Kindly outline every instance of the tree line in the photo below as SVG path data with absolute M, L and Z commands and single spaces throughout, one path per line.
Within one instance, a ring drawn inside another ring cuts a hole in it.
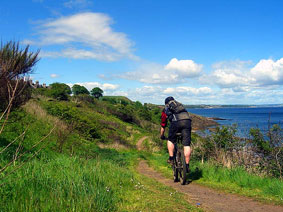
M 76 84 L 72 86 L 72 88 L 68 85 L 64 83 L 62 83 L 57 82 L 49 85 L 48 88 L 37 88 L 35 92 L 35 93 L 40 94 L 42 94 L 46 96 L 49 96 L 58 100 L 68 100 L 69 97 L 72 93 L 74 96 L 85 95 L 90 95 L 97 99 L 103 96 L 103 92 L 104 92 L 101 88 L 97 87 L 94 87 L 90 92 L 88 89 L 83 86 Z

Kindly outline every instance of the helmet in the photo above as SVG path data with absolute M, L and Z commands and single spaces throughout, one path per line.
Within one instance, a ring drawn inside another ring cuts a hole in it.
M 172 100 L 173 100 L 175 99 L 171 96 L 167 97 L 165 100 L 165 104 L 167 104 Z

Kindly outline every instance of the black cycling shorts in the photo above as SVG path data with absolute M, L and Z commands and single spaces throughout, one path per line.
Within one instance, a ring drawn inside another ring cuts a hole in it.
M 186 119 L 186 120 L 173 121 L 170 123 L 168 140 L 172 142 L 172 143 L 176 143 L 177 139 L 176 133 L 182 133 L 182 142 L 184 146 L 190 146 L 191 142 L 191 121 L 190 119 Z

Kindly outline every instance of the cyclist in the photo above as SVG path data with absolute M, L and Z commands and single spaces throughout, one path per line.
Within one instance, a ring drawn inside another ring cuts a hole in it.
M 167 146 L 169 154 L 169 158 L 167 162 L 172 165 L 173 161 L 174 143 L 176 143 L 177 137 L 176 138 L 176 133 L 178 132 L 182 133 L 182 141 L 184 148 L 184 153 L 187 166 L 187 172 L 189 169 L 189 165 L 191 150 L 190 146 L 191 142 L 191 120 L 189 115 L 187 111 L 182 104 L 178 102 L 171 96 L 170 96 L 165 99 L 165 107 L 162 112 L 161 117 L 161 122 L 160 137 L 162 140 L 166 139 L 164 135 L 168 120 L 170 121 L 169 133 L 168 137 Z

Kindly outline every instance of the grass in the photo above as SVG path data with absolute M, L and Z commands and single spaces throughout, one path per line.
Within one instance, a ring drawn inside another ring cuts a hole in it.
M 27 108 L 34 107 L 37 112 L 18 110 L 11 114 L 8 125 L 0 136 L 0 150 L 21 133 L 29 126 L 22 143 L 22 151 L 28 150 L 26 155 L 16 162 L 14 166 L 20 165 L 31 156 L 39 148 L 31 149 L 32 145 L 48 133 L 60 118 L 60 123 L 54 132 L 44 142 L 47 146 L 44 150 L 18 171 L 4 178 L 7 172 L 13 170 L 13 166 L 9 167 L 6 172 L 0 174 L 0 196 L 3 201 L 0 202 L 0 211 L 201 211 L 197 208 L 192 206 L 185 200 L 184 195 L 173 190 L 153 180 L 138 174 L 135 169 L 139 158 L 147 159 L 153 167 L 165 174 L 168 178 L 172 178 L 172 172 L 166 163 L 167 153 L 161 152 L 152 154 L 147 151 L 139 152 L 130 148 L 136 145 L 137 140 L 146 135 L 150 135 L 150 130 L 143 129 L 137 124 L 125 122 L 109 113 L 104 109 L 95 110 L 97 105 L 104 106 L 105 102 L 98 102 L 92 108 L 83 103 L 50 101 L 42 99 L 32 103 Z M 282 181 L 275 179 L 263 178 L 249 174 L 240 168 L 234 169 L 227 169 L 209 164 L 202 164 L 192 161 L 190 178 L 198 183 L 233 193 L 237 193 L 262 200 L 283 204 L 283 193 Z M 129 150 L 102 149 L 97 146 L 97 142 L 113 142 L 118 141 L 128 143 Z M 12 159 L 18 145 L 19 140 L 0 156 L 0 168 Z M 145 141 L 146 147 L 151 148 L 151 143 Z M 69 125 L 77 126 L 77 128 L 67 129 Z
M 27 113 L 23 110 L 17 110 L 12 113 L 4 132 L 0 136 L 0 150 L 4 148 L 7 144 L 20 134 L 29 126 L 22 143 L 23 148 L 21 152 L 28 150 L 26 154 L 11 166 L 4 172 L 0 174 L 0 196 L 2 201 L 0 203 L 0 211 L 181 211 L 202 211 L 190 205 L 185 199 L 183 194 L 177 193 L 173 190 L 153 180 L 140 175 L 135 170 L 140 153 L 131 149 L 127 150 L 103 149 L 99 148 L 94 140 L 88 140 L 77 131 L 70 131 L 65 138 L 61 152 L 59 147 L 61 136 L 56 132 L 52 133 L 44 142 L 49 145 L 22 168 L 15 172 L 7 176 L 6 174 L 22 163 L 30 158 L 40 147 L 31 150 L 32 145 L 49 132 L 54 125 L 53 120 L 50 116 L 47 120 L 47 115 L 43 112 L 39 115 Z M 0 156 L 0 168 L 13 158 L 13 154 L 18 146 L 18 141 Z M 133 142 L 146 132 L 143 131 L 139 132 L 137 126 L 132 126 L 132 131 L 137 132 L 133 137 Z M 122 123 L 121 125 L 129 126 L 129 123 Z
M 184 199 L 184 194 L 177 192 L 173 189 L 166 186 L 151 179 L 140 175 L 136 175 L 137 180 L 135 186 L 136 191 L 127 193 L 129 204 L 125 207 L 123 207 L 123 211 L 149 211 L 147 212 L 156 211 L 166 211 L 170 212 L 171 211 L 175 212 L 182 211 L 202 211 L 202 210 L 191 205 Z
M 172 189 L 160 184 L 155 181 L 137 174 L 134 170 L 134 166 L 139 156 L 136 151 L 119 152 L 107 149 L 102 150 L 96 149 L 93 153 L 94 158 L 88 159 L 77 157 L 71 157 L 61 154 L 51 156 L 42 154 L 40 159 L 36 159 L 26 165 L 25 168 L 6 178 L 0 183 L 4 183 L 0 188 L 0 195 L 2 200 L 0 204 L 0 211 L 181 211 L 202 211 L 185 201 L 183 194 L 177 193 Z
M 51 160 L 47 159 L 36 160 L 29 164 L 14 175 L 5 180 L 4 184 L 1 188 L 2 200 L 0 206 L 0 211 L 38 211 L 42 210 L 49 211 L 115 211 L 117 208 L 117 203 L 121 201 L 120 189 L 117 189 L 117 185 L 125 186 L 132 175 L 125 170 L 116 166 L 109 162 L 89 161 L 76 158 L 64 157 L 62 155 Z
M 278 179 L 257 176 L 249 173 L 240 167 L 231 169 L 226 168 L 213 165 L 214 164 L 206 163 L 202 164 L 198 161 L 192 160 L 190 168 L 191 172 L 189 176 L 190 179 L 197 183 L 228 192 L 235 193 L 253 198 L 261 201 L 273 203 L 283 205 L 283 182 Z M 172 178 L 172 171 L 166 162 L 168 156 L 165 152 L 161 152 L 150 155 L 146 153 L 145 158 L 149 160 L 149 164 L 169 178 Z
M 194 168 L 199 167 L 202 176 L 197 182 L 202 184 L 221 189 L 224 189 L 231 192 L 236 193 L 243 195 L 270 202 L 274 202 L 283 205 L 283 182 L 278 179 L 274 178 L 261 177 L 254 175 L 250 174 L 241 167 L 229 169 L 222 167 L 218 167 L 208 163 L 202 164 L 198 163 L 195 164 Z

